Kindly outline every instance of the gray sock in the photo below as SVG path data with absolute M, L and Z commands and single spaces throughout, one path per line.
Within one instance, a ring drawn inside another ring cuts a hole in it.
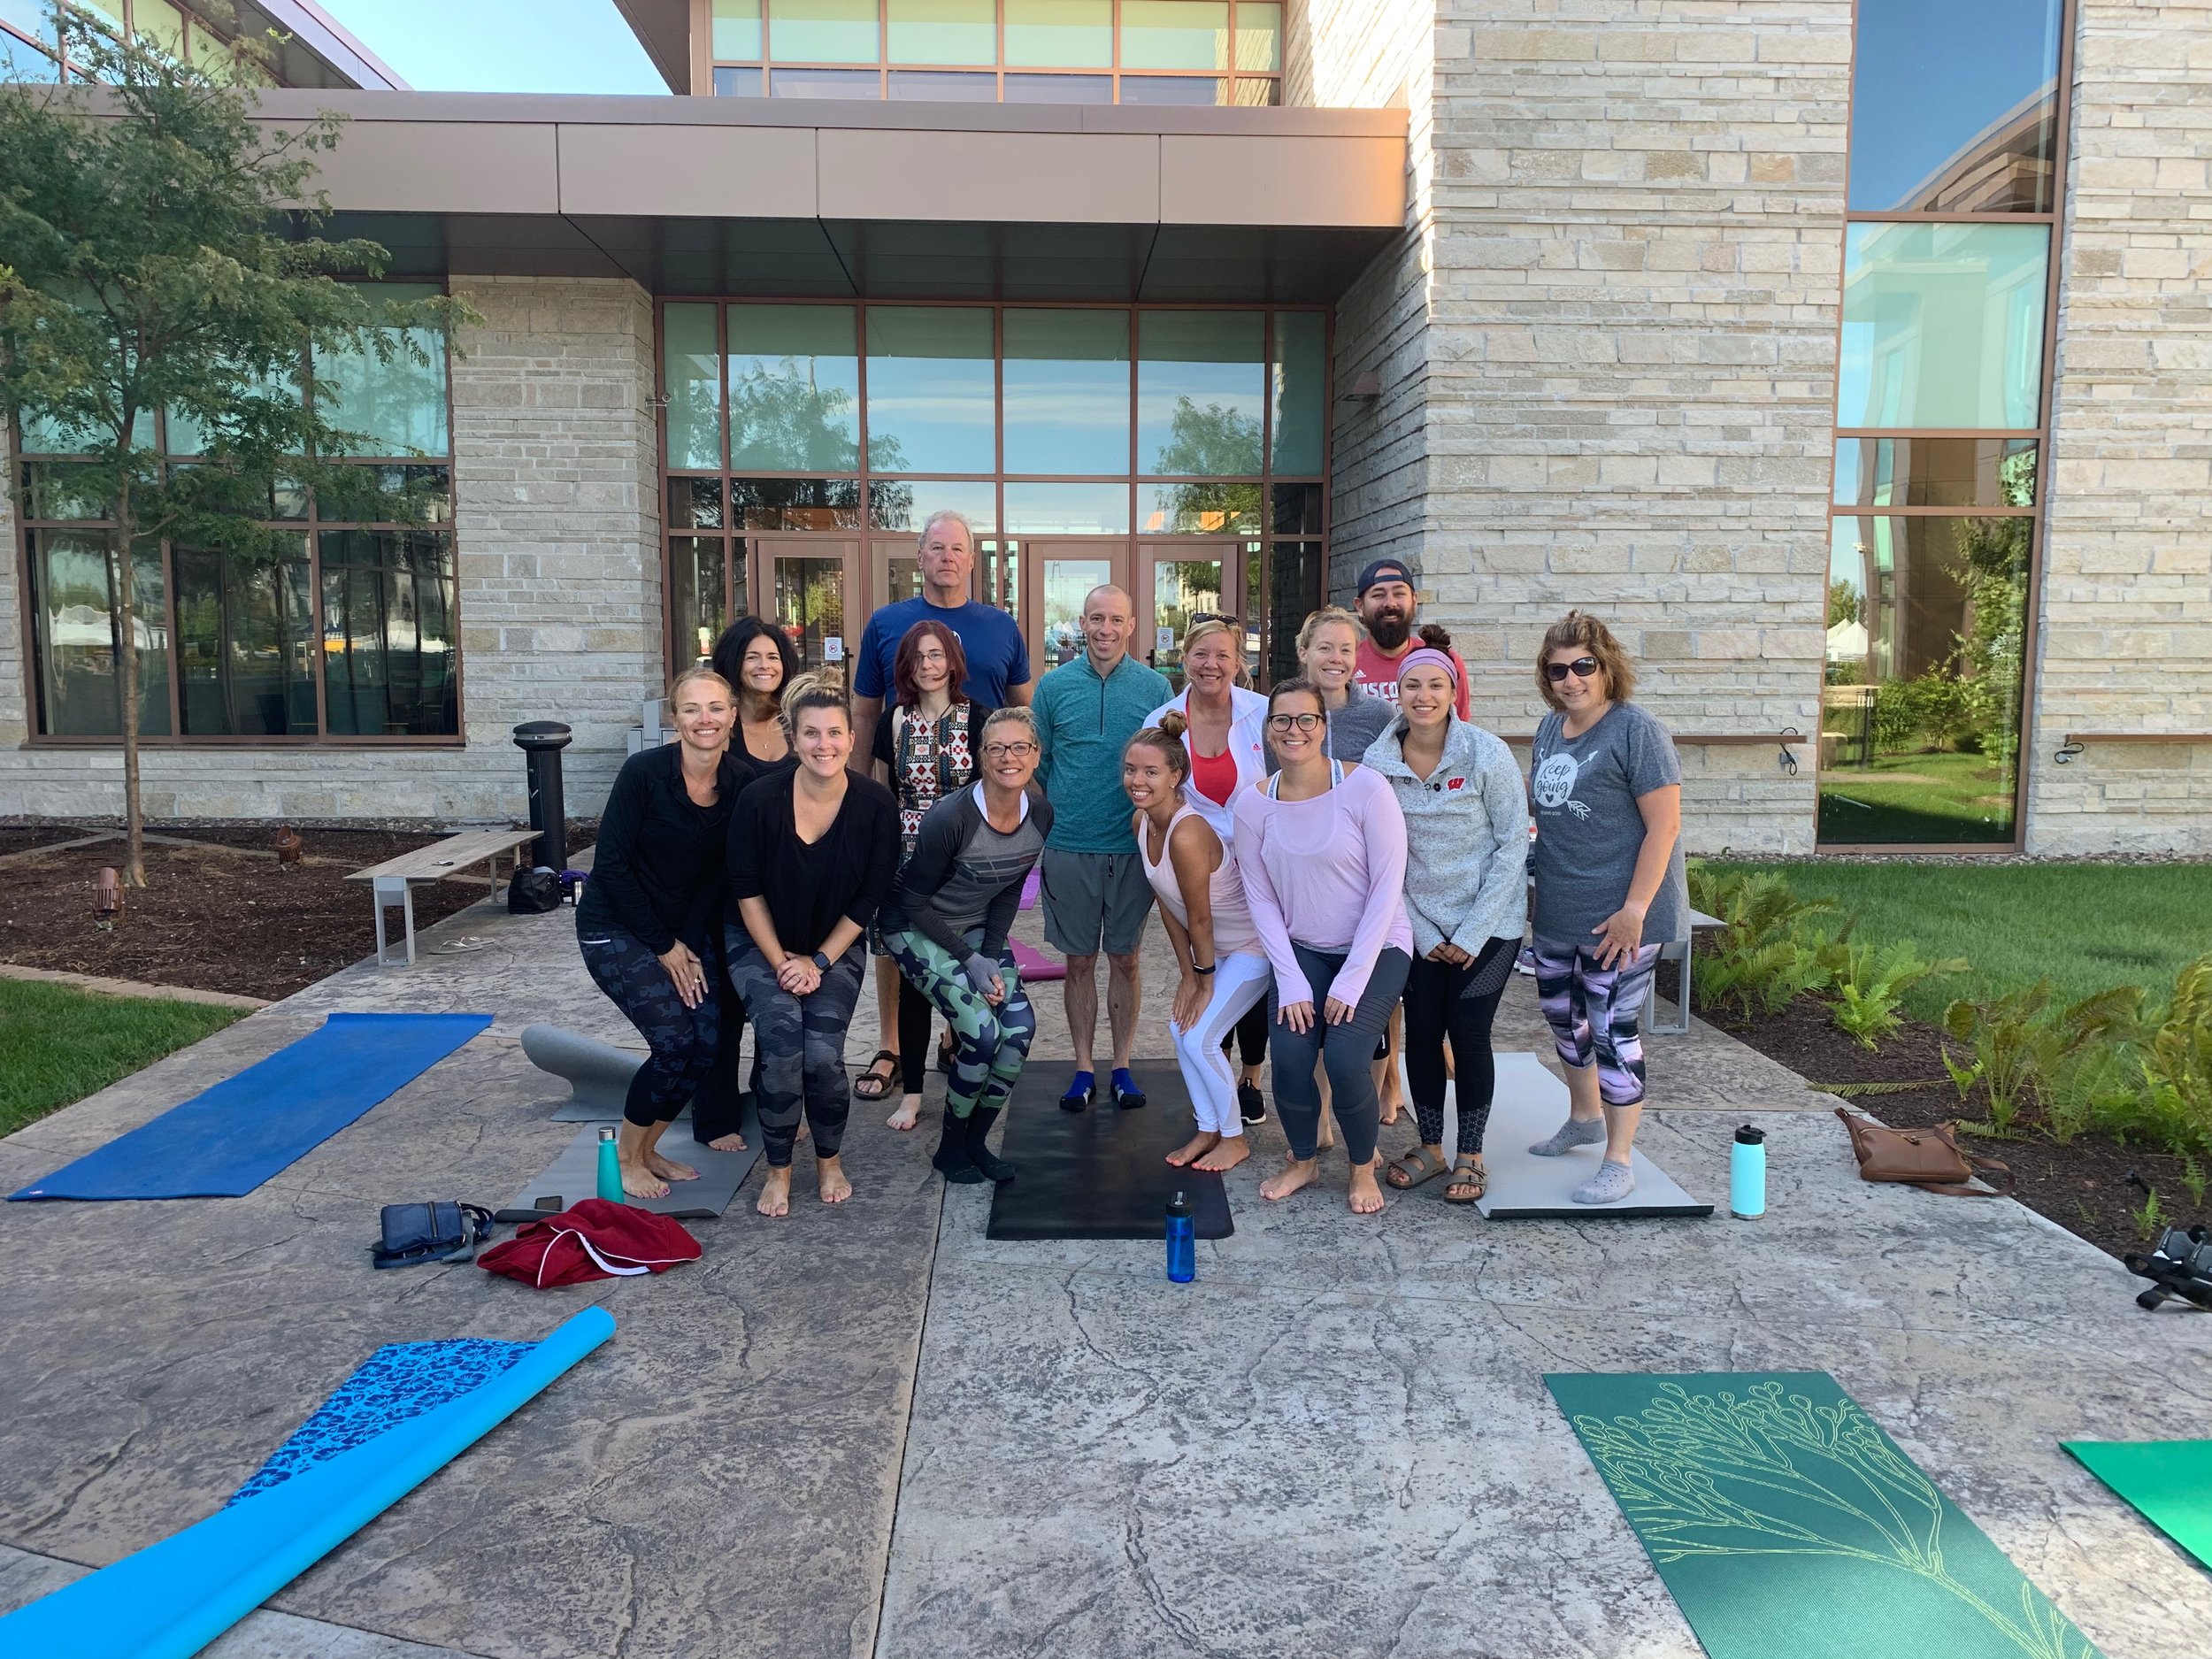
M 1571 1194 L 1571 1202 L 1581 1204 L 1602 1204 L 1616 1202 L 1627 1196 L 1634 1190 L 1635 1183 L 1631 1165 L 1608 1160 L 1601 1162 L 1598 1173 Z
M 1606 1138 L 1606 1126 L 1601 1118 L 1581 1122 L 1571 1118 L 1546 1141 L 1532 1145 L 1528 1148 L 1532 1155 L 1547 1157 L 1558 1156 L 1578 1147 L 1603 1141 Z

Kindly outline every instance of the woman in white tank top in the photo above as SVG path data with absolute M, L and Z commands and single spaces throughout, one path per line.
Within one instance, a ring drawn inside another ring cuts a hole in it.
M 1238 1102 L 1235 1074 L 1222 1041 L 1245 1012 L 1266 998 L 1272 972 L 1248 908 L 1237 865 L 1204 816 L 1186 802 L 1190 764 L 1180 714 L 1171 710 L 1131 740 L 1124 753 L 1123 785 L 1136 809 L 1132 828 L 1182 977 L 1172 1006 L 1171 1031 L 1179 1065 L 1198 1119 L 1195 1138 L 1166 1156 L 1171 1164 L 1219 1171 L 1232 1168 L 1249 1156 Z

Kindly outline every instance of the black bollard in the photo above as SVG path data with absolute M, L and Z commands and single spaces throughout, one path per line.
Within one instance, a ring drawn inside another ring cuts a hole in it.
M 513 728 L 512 741 L 526 753 L 530 826 L 539 834 L 534 845 L 534 864 L 558 872 L 565 867 L 565 808 L 560 751 L 572 741 L 571 728 L 561 722 L 544 720 L 524 723 Z

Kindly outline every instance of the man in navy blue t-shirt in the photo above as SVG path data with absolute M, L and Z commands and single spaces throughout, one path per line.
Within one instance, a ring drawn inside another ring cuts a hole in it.
M 864 769 L 870 764 L 875 731 L 891 688 L 896 652 L 905 634 L 918 620 L 933 619 L 948 626 L 959 639 L 968 671 L 961 690 L 972 700 L 989 708 L 1029 705 L 1033 687 L 1028 654 L 1018 624 L 1003 611 L 970 600 L 970 585 L 975 561 L 975 534 L 964 516 L 947 511 L 932 514 L 925 523 L 917 546 L 925 593 L 918 597 L 878 608 L 866 623 L 853 665 L 854 757 Z M 879 1048 L 864 1077 L 874 1091 L 861 1097 L 879 1100 L 898 1075 L 895 1009 L 900 992 L 900 974 L 891 956 L 879 956 Z

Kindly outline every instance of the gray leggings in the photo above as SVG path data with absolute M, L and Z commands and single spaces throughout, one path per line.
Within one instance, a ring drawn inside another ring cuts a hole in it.
M 1305 1033 L 1295 1033 L 1279 1020 L 1279 987 L 1271 995 L 1272 1081 L 1280 1119 L 1294 1157 L 1302 1162 L 1314 1158 L 1322 1103 L 1315 1071 L 1317 1059 L 1330 1079 L 1331 1108 L 1342 1132 L 1348 1160 L 1356 1166 L 1371 1162 L 1377 1147 L 1379 1111 L 1371 1066 L 1393 1009 L 1399 1005 L 1411 962 L 1406 951 L 1387 946 L 1379 953 L 1351 1021 L 1333 1026 L 1323 1022 L 1328 990 L 1347 961 L 1344 954 L 1316 951 L 1294 941 L 1293 949 L 1300 969 L 1313 991 L 1314 1023 Z
M 845 1037 L 861 987 L 864 954 L 858 943 L 833 963 L 815 991 L 803 999 L 782 990 L 766 960 L 744 928 L 733 925 L 726 933 L 731 981 L 754 1027 L 758 1077 L 757 1101 L 764 1154 L 772 1169 L 790 1165 L 803 1109 L 818 1159 L 838 1156 L 848 1121 L 850 1097 L 844 1069 Z

